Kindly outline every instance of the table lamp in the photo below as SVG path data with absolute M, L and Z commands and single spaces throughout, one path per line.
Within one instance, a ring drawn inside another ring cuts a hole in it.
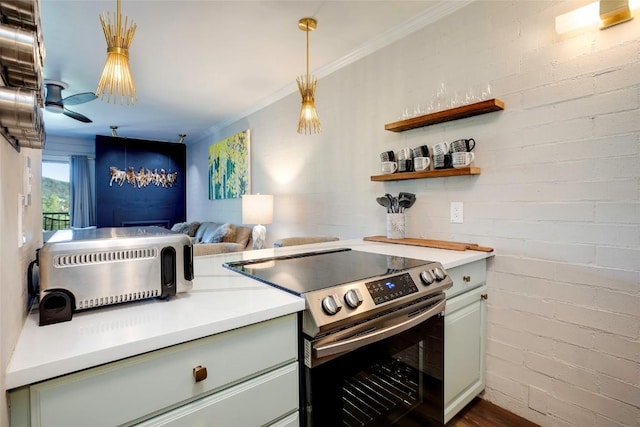
M 242 195 L 242 222 L 245 224 L 256 224 L 253 228 L 252 236 L 253 242 L 253 249 L 261 249 L 265 247 L 266 233 L 266 227 L 262 224 L 271 224 L 273 219 L 273 195 L 266 195 L 257 194 L 253 195 Z

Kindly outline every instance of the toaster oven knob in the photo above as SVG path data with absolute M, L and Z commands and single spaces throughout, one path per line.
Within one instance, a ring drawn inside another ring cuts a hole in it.
M 348 291 L 347 291 L 345 295 L 344 294 L 344 299 L 347 305 L 352 308 L 356 308 L 363 303 L 363 299 L 362 295 L 358 289 L 352 289 Z
M 434 267 L 433 274 L 434 274 L 437 281 L 441 281 L 445 279 L 447 275 L 445 271 L 441 268 L 440 267 L 436 267 L 435 269 Z
M 325 312 L 329 315 L 334 315 L 341 310 L 342 306 L 337 295 L 329 295 L 324 297 L 322 301 L 322 307 Z
M 435 277 L 433 273 L 431 271 L 425 270 L 420 273 L 420 278 L 425 285 L 429 285 L 433 283 L 435 281 Z

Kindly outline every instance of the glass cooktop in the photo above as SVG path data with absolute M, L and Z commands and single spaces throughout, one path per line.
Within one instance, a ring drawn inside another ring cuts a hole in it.
M 352 282 L 400 272 L 409 269 L 430 263 L 430 261 L 371 253 L 354 250 L 346 248 L 309 252 L 299 254 L 225 263 L 224 267 L 298 295 L 317 290 Z

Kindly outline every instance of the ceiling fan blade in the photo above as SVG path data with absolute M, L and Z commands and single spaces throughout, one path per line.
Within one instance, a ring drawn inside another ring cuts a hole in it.
M 63 112 L 63 114 L 67 116 L 82 122 L 85 123 L 92 123 L 92 120 L 85 116 L 79 113 L 75 112 L 72 111 L 65 108 Z
M 63 99 L 62 102 L 66 105 L 76 105 L 92 101 L 98 97 L 92 92 L 84 92 L 86 93 L 81 93 L 69 96 Z

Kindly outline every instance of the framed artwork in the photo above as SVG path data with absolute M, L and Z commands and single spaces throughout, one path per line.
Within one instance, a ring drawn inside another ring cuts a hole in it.
M 250 130 L 245 130 L 209 146 L 208 155 L 208 169 L 209 181 L 208 192 L 210 200 L 239 198 L 244 194 L 250 194 Z

